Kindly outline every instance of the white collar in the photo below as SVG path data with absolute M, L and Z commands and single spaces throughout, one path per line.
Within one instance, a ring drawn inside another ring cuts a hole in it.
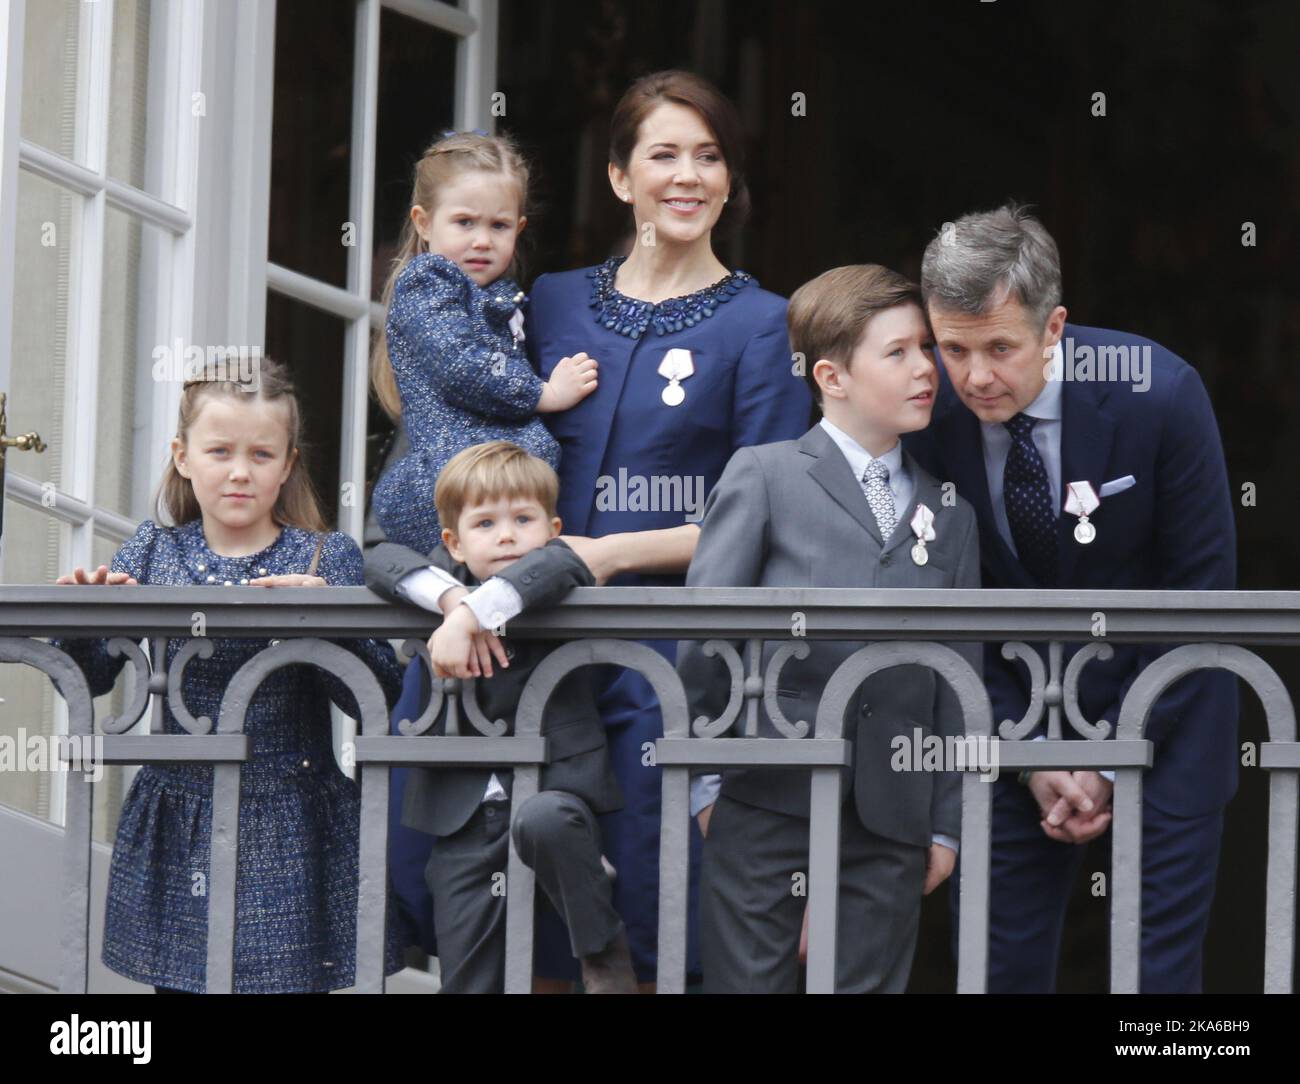
M 856 478 L 861 481 L 867 467 L 875 458 L 868 452 L 853 438 L 823 417 L 819 423 L 845 456 Z M 886 467 L 892 481 L 901 475 L 903 464 L 901 441 L 896 441 L 892 447 L 878 458 Z

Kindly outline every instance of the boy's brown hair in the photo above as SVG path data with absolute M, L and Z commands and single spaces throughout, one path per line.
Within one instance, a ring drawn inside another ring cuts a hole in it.
M 460 516 L 465 508 L 484 500 L 525 497 L 535 499 L 551 518 L 556 515 L 559 483 L 556 473 L 547 463 L 509 441 L 497 440 L 471 446 L 456 454 L 440 472 L 435 487 L 435 504 L 442 527 L 457 530 Z
M 803 358 L 804 375 L 816 403 L 821 406 L 821 393 L 812 371 L 817 361 L 827 358 L 849 368 L 852 355 L 870 320 L 879 312 L 906 303 L 916 304 L 924 312 L 919 285 L 900 274 L 878 264 L 837 266 L 801 286 L 790 298 L 787 319 L 792 350 Z

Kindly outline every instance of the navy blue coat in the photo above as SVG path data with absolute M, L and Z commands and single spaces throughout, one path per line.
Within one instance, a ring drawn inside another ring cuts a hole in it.
M 1060 493 L 1068 482 L 1088 480 L 1098 492 L 1103 483 L 1132 474 L 1137 484 L 1104 499 L 1090 518 L 1098 531 L 1094 542 L 1084 546 L 1074 540 L 1075 515 L 1060 515 L 1058 587 L 1098 590 L 1232 590 L 1236 584 L 1235 523 L 1221 441 L 1209 398 L 1197 372 L 1169 350 L 1139 335 L 1066 324 L 1063 342 L 1072 338 L 1075 349 L 1123 346 L 1150 349 L 1149 389 L 1138 392 L 1132 383 L 1068 380 L 1063 384 Z M 1238 697 L 1235 677 L 1220 671 L 1203 671 L 1177 682 L 1153 708 L 1145 735 L 1156 743 L 1154 765 L 1144 780 L 1144 799 L 1163 812 L 1182 817 L 1200 816 L 1222 809 L 1236 791 Z M 1034 585 L 994 525 L 978 419 L 958 398 L 940 364 L 941 385 L 930 428 L 903 438 L 909 451 L 941 481 L 954 481 L 958 492 L 974 505 L 979 523 L 983 587 L 1031 589 Z M 1115 645 L 1111 661 L 1090 660 L 1079 683 L 1079 705 L 1086 720 L 1117 722 L 1121 701 L 1137 674 L 1171 645 Z M 995 721 L 1023 718 L 1030 697 L 1024 664 L 1002 658 L 999 643 L 986 646 L 985 673 Z M 1066 646 L 1065 662 L 1080 645 Z
M 559 510 L 565 534 L 593 536 L 675 527 L 698 518 L 705 500 L 736 448 L 798 438 L 808 427 L 812 399 L 802 377 L 793 372 L 783 298 L 763 290 L 747 274 L 734 273 L 725 286 L 650 306 L 610 291 L 617 258 L 597 267 L 541 276 L 533 286 L 526 327 L 528 354 L 544 380 L 562 357 L 584 351 L 599 361 L 599 388 L 574 408 L 545 418 L 561 447 Z M 605 667 L 600 677 L 598 705 L 609 734 L 611 760 L 625 798 L 624 810 L 600 817 L 605 852 L 618 870 L 613 899 L 626 925 L 634 962 L 642 982 L 654 979 L 656 962 L 660 772 L 643 761 L 645 744 L 662 735 L 662 721 L 654 691 L 640 674 Z M 666 352 L 674 347 L 690 350 L 695 372 L 680 382 L 684 401 L 672 407 L 661 398 L 668 381 L 657 372 Z M 543 928 L 537 947 L 538 972 L 560 978 L 573 973 L 566 944 Z M 635 479 L 677 479 L 683 496 L 699 502 L 649 500 L 643 508 Z M 683 586 L 685 572 L 672 574 L 629 574 L 610 581 L 615 585 Z M 676 639 L 647 642 L 675 663 Z M 690 919 L 694 927 L 695 895 L 691 894 Z

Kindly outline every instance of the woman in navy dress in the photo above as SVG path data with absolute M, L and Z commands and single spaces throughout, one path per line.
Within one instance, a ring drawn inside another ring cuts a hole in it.
M 636 231 L 631 253 L 593 268 L 541 276 L 534 285 L 528 316 L 528 352 L 543 380 L 562 358 L 584 351 L 599 362 L 597 391 L 570 410 L 548 416 L 547 423 L 561 445 L 559 514 L 568 540 L 603 584 L 681 586 L 695 546 L 704 501 L 735 449 L 798 437 L 808 429 L 811 400 L 789 353 L 785 299 L 764 290 L 744 271 L 730 271 L 713 255 L 713 229 L 740 224 L 749 204 L 741 166 L 741 125 L 733 105 L 706 80 L 687 72 L 664 72 L 644 77 L 627 90 L 612 119 L 609 176 L 614 192 L 632 211 Z M 661 770 L 645 763 L 644 747 L 663 735 L 659 704 L 647 680 L 633 672 L 609 667 L 601 671 L 599 700 L 626 809 L 600 818 L 605 853 L 616 869 L 614 899 L 627 927 L 633 960 L 642 984 L 656 980 Z M 541 912 L 537 972 L 554 980 L 577 977 L 566 936 L 555 918 Z M 696 877 L 701 836 L 693 825 L 688 972 L 698 972 Z M 676 640 L 646 641 L 673 663 Z M 668 508 L 648 494 L 680 493 Z

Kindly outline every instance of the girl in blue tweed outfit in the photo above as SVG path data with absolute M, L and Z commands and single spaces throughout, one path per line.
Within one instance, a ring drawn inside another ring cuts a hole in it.
M 436 477 L 453 455 L 473 445 L 497 439 L 509 440 L 557 468 L 559 446 L 536 414 L 568 410 L 596 389 L 598 364 L 583 352 L 559 361 L 548 382 L 536 376 L 523 351 L 522 293 L 511 277 L 517 240 L 526 223 L 528 167 L 509 139 L 474 133 L 449 133 L 425 152 L 416 165 L 411 210 L 384 294 L 387 311 L 386 339 L 378 342 L 372 359 L 372 380 L 381 405 L 404 424 L 411 450 L 380 477 L 372 496 L 374 513 L 388 540 L 427 553 L 440 543 L 441 531 L 433 499 Z
M 337 767 L 332 747 L 329 700 L 357 718 L 356 700 L 339 678 L 311 665 L 277 669 L 261 684 L 248 709 L 245 728 L 251 753 L 241 772 L 233 984 L 236 992 L 322 992 L 354 984 L 360 791 Z M 301 455 L 299 406 L 282 366 L 262 358 L 257 385 L 197 380 L 185 385 L 177 432 L 157 500 L 159 520 L 166 515 L 176 527 L 145 520 L 107 566 L 60 577 L 58 583 L 217 585 L 239 588 L 364 584 L 362 555 L 351 537 L 326 530 Z M 204 992 L 213 771 L 202 764 L 152 764 L 141 767 L 123 804 L 110 870 L 104 933 L 103 963 L 116 972 L 164 991 Z M 265 639 L 214 639 L 212 657 L 190 660 L 183 677 L 184 704 L 193 717 L 219 718 L 223 695 L 234 673 L 269 642 Z M 110 690 L 125 659 L 109 657 L 105 640 L 68 640 L 59 643 L 81 666 L 96 697 Z M 379 679 L 390 709 L 401 684 L 396 660 L 388 643 L 368 639 L 335 641 L 363 659 Z M 386 974 L 402 966 L 390 914 Z M 164 732 L 187 733 L 166 706 Z M 167 649 L 168 666 L 186 641 L 172 638 Z

